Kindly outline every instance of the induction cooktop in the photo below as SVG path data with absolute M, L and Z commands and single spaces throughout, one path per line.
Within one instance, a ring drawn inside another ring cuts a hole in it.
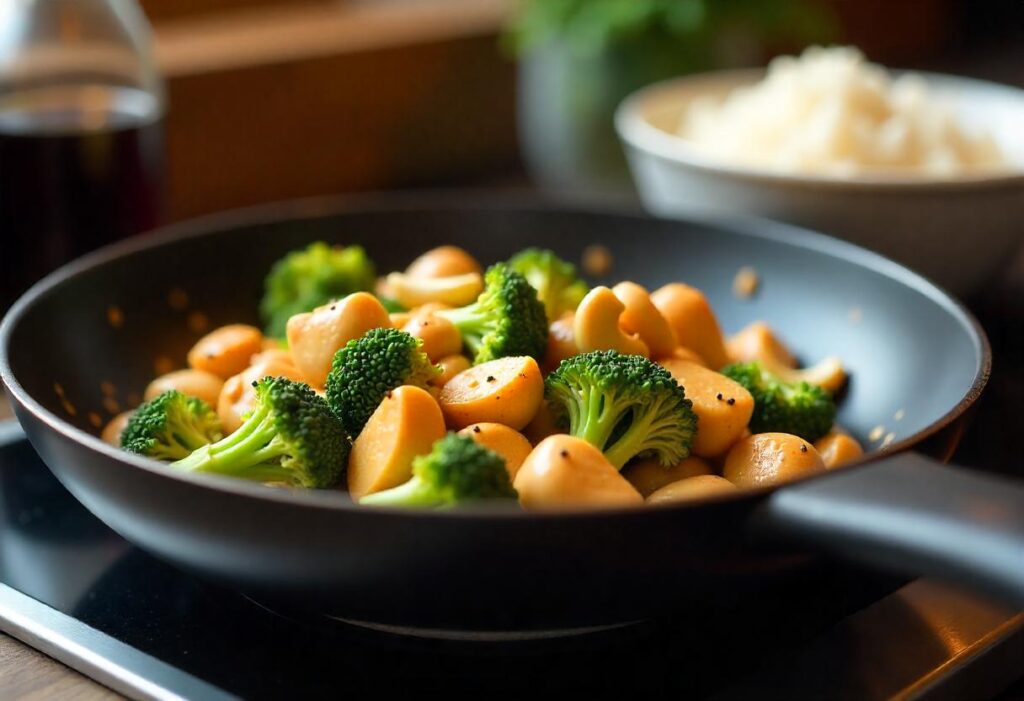
M 14 423 L 0 425 L 0 628 L 129 697 L 152 699 L 366 698 L 371 694 L 493 698 L 559 694 L 599 696 L 737 699 L 758 698 L 959 698 L 992 696 L 1023 673 L 1024 616 L 930 581 L 904 583 L 828 562 L 790 590 L 767 592 L 761 601 L 739 602 L 729 610 L 709 610 L 699 601 L 685 603 L 686 614 L 566 638 L 506 640 L 430 639 L 365 629 L 330 619 L 297 619 L 172 568 L 127 543 L 77 503 L 43 465 Z

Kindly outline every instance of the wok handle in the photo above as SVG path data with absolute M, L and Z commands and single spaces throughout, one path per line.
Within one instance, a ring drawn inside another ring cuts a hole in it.
M 955 581 L 990 594 L 1016 606 L 1024 606 L 1024 487 L 1021 482 L 944 465 L 916 453 L 905 453 L 849 470 L 839 470 L 820 479 L 779 489 L 755 512 L 752 525 L 758 533 L 779 536 L 849 559 L 914 576 L 926 575 Z

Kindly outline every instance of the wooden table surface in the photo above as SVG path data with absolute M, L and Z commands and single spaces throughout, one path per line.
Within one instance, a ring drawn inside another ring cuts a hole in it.
M 54 699 L 65 701 L 106 701 L 124 698 L 119 695 L 46 656 L 5 635 L 0 632 L 0 699 L 7 701 L 48 701 Z

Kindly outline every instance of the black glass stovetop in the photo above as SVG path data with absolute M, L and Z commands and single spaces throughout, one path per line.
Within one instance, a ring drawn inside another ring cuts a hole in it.
M 960 622 L 938 622 L 932 613 L 922 613 L 921 593 L 912 598 L 894 581 L 830 563 L 806 575 L 810 578 L 751 605 L 740 603 L 731 611 L 709 611 L 699 602 L 690 602 L 686 615 L 566 638 L 490 642 L 428 639 L 389 634 L 318 618 L 294 619 L 180 572 L 127 544 L 79 505 L 53 477 L 11 423 L 0 434 L 0 627 L 122 692 L 139 698 L 332 698 L 381 694 L 505 697 L 560 693 L 627 697 L 748 698 L 755 688 L 759 698 L 882 698 L 914 684 L 919 677 L 949 663 L 950 652 L 942 637 L 959 624 L 961 643 L 1015 619 L 1010 613 L 981 604 Z M 1017 675 L 1011 667 L 984 674 L 1010 681 Z M 892 671 L 893 649 L 904 659 Z M 925 588 L 924 600 L 927 604 L 936 591 Z

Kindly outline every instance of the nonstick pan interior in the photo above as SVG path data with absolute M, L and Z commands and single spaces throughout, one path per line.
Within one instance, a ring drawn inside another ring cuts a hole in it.
M 426 248 L 450 242 L 464 247 L 486 262 L 498 261 L 527 245 L 546 246 L 575 261 L 587 246 L 600 243 L 611 250 L 615 264 L 607 277 L 589 280 L 596 285 L 630 278 L 652 289 L 669 281 L 684 281 L 706 291 L 726 333 L 737 330 L 750 321 L 766 319 L 805 362 L 838 354 L 850 369 L 851 381 L 842 401 L 839 422 L 873 448 L 886 439 L 897 444 L 927 429 L 971 393 L 984 353 L 968 315 L 935 288 L 896 265 L 850 245 L 766 222 L 696 223 L 539 208 L 413 206 L 318 215 L 315 204 L 262 211 L 256 218 L 277 217 L 280 221 L 246 222 L 246 216 L 177 229 L 195 235 L 153 246 L 101 264 L 42 294 L 11 332 L 11 364 L 25 390 L 51 412 L 85 431 L 96 433 L 94 413 L 106 420 L 115 405 L 128 407 L 158 370 L 184 366 L 184 353 L 204 330 L 229 322 L 258 323 L 256 310 L 265 271 L 285 252 L 315 240 L 363 245 L 382 271 L 402 268 Z M 732 294 L 733 278 L 742 266 L 753 266 L 760 281 L 757 293 L 747 300 Z M 225 226 L 213 236 L 201 234 L 209 226 Z
M 254 322 L 264 274 L 281 254 L 315 240 L 364 246 L 382 271 L 402 268 L 422 251 L 440 244 L 459 244 L 486 262 L 497 261 L 528 245 L 548 246 L 572 261 L 595 243 L 609 248 L 615 262 L 605 282 L 632 279 L 652 289 L 668 281 L 684 281 L 706 291 L 727 333 L 759 318 L 768 321 L 806 362 L 838 354 L 852 373 L 837 420 L 871 448 L 893 450 L 917 444 L 944 455 L 955 440 L 962 415 L 985 383 L 988 346 L 970 316 L 942 292 L 906 269 L 851 245 L 764 221 L 664 221 L 633 214 L 575 210 L 481 198 L 415 196 L 402 198 L 303 202 L 214 218 L 106 250 L 58 272 L 27 295 L 4 321 L 4 380 L 12 389 L 18 414 L 40 453 L 76 496 L 122 534 L 175 563 L 244 588 L 307 602 L 335 615 L 400 624 L 513 627 L 587 625 L 639 617 L 679 604 L 684 595 L 727 595 L 730 581 L 756 585 L 757 577 L 799 559 L 768 552 L 751 553 L 736 527 L 762 495 L 746 495 L 726 503 L 626 514 L 558 516 L 384 515 L 355 507 L 342 494 L 299 494 L 222 480 L 172 474 L 158 465 L 113 451 L 88 436 L 113 414 L 136 403 L 147 382 L 160 372 L 183 365 L 185 352 L 203 331 L 227 322 Z M 753 266 L 761 282 L 749 300 L 732 295 L 733 277 L 744 266 Z

